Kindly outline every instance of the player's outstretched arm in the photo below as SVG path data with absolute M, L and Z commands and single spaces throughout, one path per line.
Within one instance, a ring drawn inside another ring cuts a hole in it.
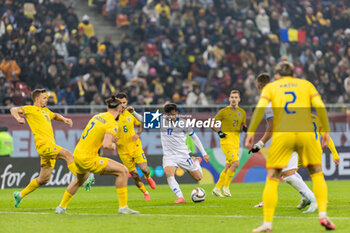
M 331 137 L 329 139 L 328 149 L 329 148 L 333 156 L 333 160 L 336 165 L 338 165 L 340 161 L 340 158 L 335 146 L 335 145 Z M 323 137 L 324 133 L 325 132 L 320 131 L 321 136 Z
M 255 109 L 252 117 L 249 126 L 247 134 L 245 141 L 245 147 L 249 149 L 252 149 L 254 140 L 254 135 L 255 131 L 257 128 L 264 115 L 265 109 L 268 104 L 271 101 L 265 98 L 260 98 L 257 105 Z
M 143 119 L 142 115 L 141 115 L 135 111 L 133 107 L 132 106 L 128 106 L 130 107 L 127 107 L 127 110 L 131 113 L 132 113 L 135 118 L 139 121 L 143 123 Z
M 265 132 L 262 138 L 255 144 L 254 144 L 252 148 L 249 152 L 250 153 L 255 153 L 259 151 L 267 142 L 268 141 L 270 140 L 272 136 L 273 120 L 274 119 L 270 119 L 266 122 L 268 122 L 268 127 Z
M 194 142 L 196 146 L 200 151 L 203 156 L 204 160 L 207 162 L 209 162 L 209 158 L 210 158 L 208 154 L 207 156 L 207 154 L 203 146 L 203 145 L 200 140 L 198 136 L 193 132 L 193 133 L 194 134 L 190 135 L 193 140 L 193 142 Z
M 67 124 L 71 127 L 73 126 L 73 123 L 71 119 L 69 118 L 67 118 L 61 115 L 62 114 L 55 113 L 55 117 L 53 119 L 57 121 L 61 121 Z
M 23 109 L 21 108 L 23 107 L 12 107 L 10 110 L 11 115 L 16 119 L 19 124 L 25 124 L 25 122 L 24 118 L 20 116 L 20 114 L 23 115 L 24 113 Z
M 112 137 L 114 136 L 110 133 L 106 133 L 104 137 L 103 143 L 102 145 L 103 149 L 112 150 L 116 150 L 116 142 L 118 138 Z
M 226 137 L 226 133 L 223 132 L 219 129 L 214 126 L 210 128 L 217 133 L 218 133 L 219 137 L 221 138 L 225 138 Z

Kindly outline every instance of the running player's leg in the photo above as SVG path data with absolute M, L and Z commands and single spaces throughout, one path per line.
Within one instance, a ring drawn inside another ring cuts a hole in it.
M 65 160 L 67 164 L 68 169 L 72 172 L 73 175 L 77 176 L 76 171 L 77 170 L 74 160 L 73 154 L 69 151 L 63 148 L 59 151 L 57 158 Z M 86 191 L 90 191 L 91 189 L 92 184 L 94 184 L 95 180 L 94 175 L 95 174 L 91 173 L 88 178 L 84 184 L 84 187 Z
M 327 230 L 331 230 L 335 229 L 335 225 L 331 222 L 327 216 L 328 189 L 322 171 L 321 162 L 322 150 L 320 142 L 315 137 L 314 133 L 304 133 L 299 139 L 303 147 L 299 149 L 298 153 L 300 153 L 303 163 L 303 165 L 307 167 L 309 171 L 313 184 L 313 191 L 315 195 L 317 201 L 319 212 L 319 220 L 320 224 L 326 228 Z
M 231 164 L 226 161 L 225 167 L 222 172 L 221 172 L 218 180 L 213 190 L 212 189 L 212 194 L 219 197 L 224 197 L 224 196 L 221 191 L 221 189 L 224 184 L 226 180 L 227 169 L 228 170 L 230 166 L 230 165 Z
M 290 169 L 292 170 L 283 171 L 282 176 L 283 176 L 283 180 L 290 185 L 300 193 L 301 197 L 300 203 L 298 204 L 297 208 L 299 209 L 303 209 L 308 205 L 313 205 L 311 209 L 306 212 L 309 213 L 312 209 L 312 212 L 316 211 L 317 207 L 316 199 L 313 193 L 309 188 L 301 177 L 296 171 L 296 169 Z
M 132 170 L 134 171 L 130 171 L 130 173 L 133 179 L 135 184 L 138 188 L 144 195 L 144 200 L 150 200 L 150 196 L 148 192 L 145 187 L 144 183 L 142 182 L 140 177 L 136 169 Z
M 180 188 L 178 183 L 175 178 L 175 172 L 177 168 L 177 166 L 175 165 L 165 165 L 164 170 L 165 174 L 167 178 L 167 181 L 170 188 L 174 193 L 177 197 L 177 201 L 176 199 L 175 203 L 182 203 L 186 202 L 183 196 L 183 194 Z M 163 159 L 163 163 L 164 165 L 164 161 Z
M 123 165 L 122 164 L 110 159 L 104 158 L 102 158 L 108 161 L 106 167 L 102 170 L 100 172 L 101 175 L 115 175 L 116 177 L 116 182 L 115 184 L 119 202 L 119 213 L 122 214 L 135 214 L 140 212 L 132 210 L 128 208 L 127 197 L 127 189 L 128 173 L 128 169 Z
M 16 208 L 17 208 L 24 197 L 35 190 L 42 185 L 44 185 L 49 182 L 49 180 L 54 166 L 54 162 L 52 160 L 53 166 L 53 167 L 42 167 L 40 171 L 39 177 L 38 177 L 34 179 L 20 192 L 14 192 L 14 204 Z
M 326 184 L 322 170 L 321 165 L 309 165 L 308 168 L 313 184 L 313 190 L 315 194 L 319 211 L 319 218 L 320 224 L 326 228 L 328 230 L 334 230 L 336 226 L 331 222 L 327 215 L 327 211 L 328 191 L 327 184 Z
M 150 170 L 147 164 L 147 160 L 144 152 L 141 148 L 137 153 L 135 160 L 135 161 L 138 165 L 142 172 L 144 173 L 146 180 L 149 184 L 152 189 L 154 189 L 156 188 L 156 184 L 154 180 L 151 177 Z
M 68 169 L 72 172 L 72 174 L 76 176 L 76 166 L 74 162 L 73 154 L 69 151 L 63 148 L 59 151 L 57 158 L 60 159 L 62 159 L 66 161 Z
M 231 195 L 229 187 L 232 181 L 232 179 L 236 171 L 239 166 L 239 161 L 238 159 L 234 161 L 230 164 L 230 165 L 226 172 L 226 177 L 223 188 L 223 194 L 227 197 L 231 197 Z
M 68 186 L 64 194 L 59 206 L 56 209 L 55 213 L 58 214 L 64 214 L 69 203 L 72 198 L 76 193 L 81 185 L 83 185 L 86 180 L 89 176 L 89 173 L 81 174 L 78 173 L 76 176 L 76 180 L 75 178 Z
M 253 230 L 253 232 L 272 232 L 272 223 L 274 214 L 278 199 L 278 189 L 279 181 L 282 175 L 282 168 L 287 167 L 289 161 L 294 150 L 296 143 L 296 134 L 283 133 L 275 133 L 273 137 L 269 151 L 269 155 L 266 162 L 267 172 L 267 177 L 263 194 L 263 202 L 264 204 L 263 208 L 264 220 L 263 225 Z
M 310 210 L 317 208 L 316 198 L 312 192 L 305 183 L 299 174 L 296 172 L 298 168 L 299 161 L 298 157 L 298 153 L 294 152 L 293 152 L 286 168 L 282 169 L 282 175 L 285 182 L 289 184 L 294 188 L 300 193 L 302 198 L 298 206 L 297 207 L 298 209 L 302 209 L 306 207 L 308 205 L 312 203 L 312 207 Z

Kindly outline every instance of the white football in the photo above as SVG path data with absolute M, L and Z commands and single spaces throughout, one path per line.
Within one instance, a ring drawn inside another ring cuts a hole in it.
M 204 201 L 206 198 L 206 194 L 204 190 L 205 189 L 203 189 L 199 187 L 198 187 L 194 189 L 193 190 L 191 193 L 191 198 L 194 203 L 195 201 L 195 203 Z

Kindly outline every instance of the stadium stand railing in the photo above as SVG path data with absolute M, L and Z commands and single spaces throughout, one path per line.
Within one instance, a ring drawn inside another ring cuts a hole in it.
M 80 113 L 93 114 L 105 111 L 106 107 L 105 105 L 55 105 L 53 106 L 48 106 L 48 108 L 55 112 L 66 114 L 82 114 Z M 183 105 L 178 105 L 179 109 L 180 109 L 180 113 L 196 113 L 200 112 L 215 113 L 219 111 L 219 110 L 228 105 L 220 104 L 212 104 L 204 106 L 193 105 L 195 106 Z M 327 112 L 350 112 L 350 104 L 326 104 Z M 158 109 L 162 109 L 164 105 L 132 105 L 136 111 L 142 113 L 146 111 L 154 111 Z M 253 112 L 255 105 L 241 105 L 240 107 L 244 109 L 247 112 Z M 4 114 L 9 113 L 9 109 L 12 107 L 4 106 L 0 106 L 0 113 Z

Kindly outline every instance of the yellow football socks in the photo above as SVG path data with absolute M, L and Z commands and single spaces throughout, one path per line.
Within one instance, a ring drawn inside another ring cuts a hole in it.
M 225 187 L 229 187 L 233 177 L 235 173 L 235 172 L 230 169 L 228 169 L 226 173 L 226 178 L 224 184 Z
M 69 205 L 68 204 L 72 198 L 73 196 L 74 195 L 70 193 L 66 190 L 63 197 L 62 202 L 61 200 L 60 206 L 63 208 L 65 208 Z
M 30 193 L 35 190 L 40 186 L 38 182 L 37 183 L 37 179 L 33 179 L 26 187 L 26 188 L 22 190 L 20 194 L 22 198 L 29 194 Z
M 226 179 L 226 174 L 225 170 L 223 170 L 220 175 L 220 177 L 215 187 L 218 189 L 222 189 L 221 188 L 223 185 Z
M 148 177 L 146 174 L 144 175 L 146 179 L 149 179 L 151 175 L 149 172 Z
M 264 205 L 263 210 L 264 218 L 264 222 L 269 222 L 271 223 L 273 219 L 275 209 L 277 204 L 278 198 L 278 189 L 279 179 L 268 177 L 265 186 L 263 193 L 263 201 Z
M 327 184 L 326 184 L 323 173 L 321 172 L 317 172 L 319 173 L 311 174 L 311 176 L 313 183 L 313 191 L 315 195 L 317 201 L 319 212 L 327 212 L 327 208 L 328 192 Z
M 127 187 L 124 187 L 120 188 L 116 188 L 119 201 L 119 207 L 122 208 L 126 206 L 127 206 Z
M 68 169 L 72 172 L 72 174 L 76 176 L 76 170 L 77 170 L 76 166 L 74 162 L 70 162 L 72 163 L 67 164 Z
M 143 183 L 141 187 L 138 187 L 139 189 L 142 193 L 146 193 L 147 190 L 146 189 L 144 185 Z

